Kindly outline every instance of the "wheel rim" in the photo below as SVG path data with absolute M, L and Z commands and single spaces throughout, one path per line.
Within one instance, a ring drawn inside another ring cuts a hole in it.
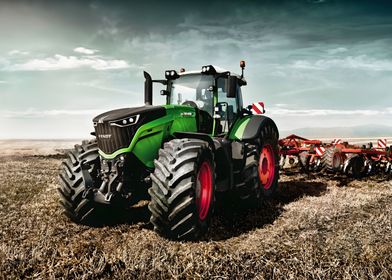
M 264 146 L 263 147 L 261 151 L 258 168 L 259 179 L 261 183 L 263 186 L 264 190 L 268 190 L 272 185 L 274 180 L 275 174 L 275 158 L 273 150 L 271 145 L 268 144 Z
M 199 220 L 203 220 L 207 217 L 209 210 L 211 202 L 212 196 L 212 171 L 210 163 L 208 161 L 204 161 L 200 166 L 197 178 L 197 192 L 196 201 L 197 209 L 199 216 Z

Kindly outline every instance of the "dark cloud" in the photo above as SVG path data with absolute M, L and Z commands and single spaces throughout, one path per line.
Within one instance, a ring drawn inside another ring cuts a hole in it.
M 101 33 L 97 40 L 112 40 L 114 36 L 110 36 L 110 25 L 125 38 L 130 38 L 148 36 L 152 33 L 167 36 L 174 35 L 189 30 L 197 30 L 208 37 L 221 39 L 230 38 L 234 40 L 248 41 L 261 40 L 271 34 L 283 36 L 291 40 L 290 48 L 299 48 L 317 44 L 346 44 L 350 45 L 378 40 L 385 40 L 388 45 L 391 38 L 390 31 L 392 27 L 392 1 L 307 1 L 299 0 L 295 1 L 169 1 L 142 1 L 136 4 L 125 4 L 120 1 L 110 2 L 96 2 L 92 5 L 101 16 L 102 21 L 99 26 L 108 25 L 107 38 Z
M 115 39 L 140 36 L 147 36 L 151 33 L 170 35 L 186 30 L 193 29 L 199 30 L 205 25 L 213 30 L 220 27 L 216 32 L 210 32 L 210 36 L 231 36 L 237 39 L 248 39 L 258 33 L 259 37 L 266 33 L 273 33 L 287 36 L 297 43 L 306 45 L 321 43 L 354 43 L 389 38 L 392 25 L 392 1 L 308 0 L 280 1 L 220 1 L 155 1 L 149 0 L 139 1 L 40 1 L 10 1 L 1 3 L 0 22 L 4 26 L 15 26 L 21 30 L 38 35 L 46 34 L 60 40 L 61 38 L 74 41 L 80 40 L 87 34 L 94 35 L 89 39 L 95 42 L 118 43 Z M 14 30 L 9 30 L 0 29 L 0 35 L 10 35 Z M 234 34 L 229 32 L 233 29 L 239 31 Z M 206 28 L 201 31 L 205 32 Z
M 392 97 L 387 90 L 392 87 L 392 32 L 392 1 L 335 0 L 205 1 L 150 1 L 75 1 L 4 1 L 0 1 L 0 35 L 3 39 L 0 45 L 0 93 L 2 97 L 0 111 L 9 110 L 22 113 L 30 107 L 34 111 L 101 109 L 129 106 L 142 102 L 143 79 L 141 69 L 151 72 L 154 77 L 162 77 L 164 69 L 183 67 L 190 69 L 200 69 L 201 65 L 216 64 L 229 69 L 237 70 L 240 58 L 247 60 L 246 76 L 249 84 L 244 91 L 245 104 L 262 99 L 269 108 L 282 103 L 303 110 L 317 109 L 321 112 L 340 112 L 349 109 L 355 112 L 371 106 L 376 112 L 385 110 L 392 102 Z M 102 59 L 130 66 L 97 72 L 94 61 L 101 63 Z M 295 125 L 312 122 L 329 125 L 332 120 L 318 115 L 310 119 L 297 119 Z M 293 116 L 286 118 L 284 112 L 277 116 L 279 123 L 291 128 Z M 363 116 L 357 117 L 350 115 L 345 117 L 346 123 L 355 124 L 369 120 Z M 91 58 L 87 54 L 73 51 L 77 47 L 98 50 Z M 87 115 L 83 121 L 87 132 L 91 124 Z M 32 69 L 48 69 L 48 63 L 53 71 L 32 71 Z

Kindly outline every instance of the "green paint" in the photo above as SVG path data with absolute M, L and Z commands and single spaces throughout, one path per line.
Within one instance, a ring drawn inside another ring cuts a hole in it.
M 242 137 L 245 129 L 247 125 L 250 120 L 250 116 L 247 116 L 239 120 L 235 123 L 233 128 L 229 136 L 229 139 L 234 140 L 242 140 Z
M 135 146 L 132 151 L 136 157 L 142 161 L 147 167 L 154 168 L 154 161 L 158 156 L 158 152 L 165 138 L 167 138 L 167 125 L 164 125 L 155 129 L 154 133 L 147 134 L 145 138 L 140 139 Z
M 99 149 L 99 154 L 106 159 L 112 159 L 123 153 L 129 153 L 133 152 L 136 157 L 140 160 L 148 167 L 154 168 L 154 159 L 157 158 L 159 149 L 165 141 L 166 142 L 176 132 L 196 132 L 197 130 L 195 114 L 195 109 L 189 106 L 173 105 L 165 105 L 166 112 L 166 116 L 163 117 L 142 125 L 136 132 L 129 146 L 118 150 L 111 154 L 106 154 Z

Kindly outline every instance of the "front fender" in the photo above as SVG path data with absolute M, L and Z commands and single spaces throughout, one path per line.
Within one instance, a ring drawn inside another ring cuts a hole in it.
M 174 135 L 177 138 L 193 138 L 202 140 L 207 142 L 211 148 L 214 153 L 215 151 L 215 145 L 213 140 L 208 134 L 195 132 L 175 132 Z

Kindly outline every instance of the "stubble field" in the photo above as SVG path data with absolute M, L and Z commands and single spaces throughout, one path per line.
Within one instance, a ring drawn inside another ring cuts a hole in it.
M 59 278 L 95 279 L 104 278 L 127 279 L 198 279 L 299 279 L 392 279 L 392 181 L 381 177 L 374 177 L 357 181 L 319 176 L 307 176 L 294 172 L 281 176 L 278 195 L 273 199 L 263 202 L 261 208 L 247 208 L 218 210 L 212 222 L 211 230 L 202 242 L 179 242 L 166 240 L 155 233 L 148 221 L 149 215 L 145 202 L 116 217 L 109 217 L 110 225 L 94 228 L 72 223 L 63 214 L 58 202 L 57 188 L 59 167 L 62 155 L 31 155 L 24 153 L 15 156 L 10 153 L 0 157 L 0 276 L 5 279 L 30 278 L 52 279 Z

